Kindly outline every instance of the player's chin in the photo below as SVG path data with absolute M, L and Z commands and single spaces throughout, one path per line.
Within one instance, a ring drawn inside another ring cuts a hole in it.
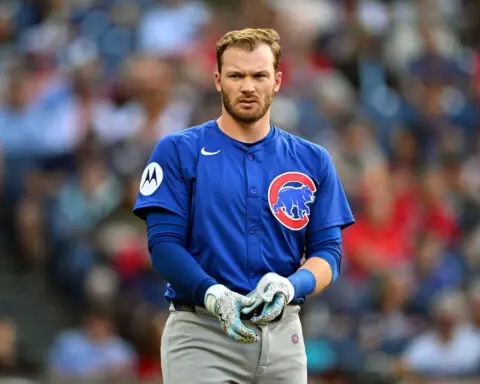
M 238 120 L 239 120 L 246 123 L 253 123 L 257 121 L 261 118 L 261 115 L 258 110 L 237 110 L 236 116 Z
M 259 114 L 260 109 L 257 104 L 248 104 L 244 105 L 242 104 L 237 107 L 237 112 L 238 114 L 247 115 L 255 115 Z

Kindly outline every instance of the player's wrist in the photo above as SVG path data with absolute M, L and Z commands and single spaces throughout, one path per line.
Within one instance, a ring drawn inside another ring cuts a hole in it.
M 217 284 L 218 284 L 216 280 L 210 277 L 205 279 L 196 287 L 194 294 L 196 304 L 200 305 L 204 305 L 205 297 L 207 290 L 211 287 Z
M 306 269 L 299 269 L 287 279 L 293 287 L 293 293 L 292 300 L 297 298 L 304 297 L 314 292 L 316 285 L 316 279 L 314 275 L 310 270 Z
M 227 287 L 221 284 L 215 284 L 211 286 L 207 289 L 207 290 L 204 297 L 204 304 L 206 309 L 210 312 L 215 314 L 216 312 L 216 304 L 218 299 L 230 291 Z
M 286 304 L 289 304 L 295 297 L 295 287 L 292 283 L 287 277 L 285 280 L 285 282 L 288 288 L 288 295 Z

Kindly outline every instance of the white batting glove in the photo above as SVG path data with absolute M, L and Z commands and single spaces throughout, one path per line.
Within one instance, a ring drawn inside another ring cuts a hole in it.
M 242 322 L 240 318 L 242 308 L 253 305 L 254 301 L 253 297 L 247 297 L 232 291 L 223 285 L 217 284 L 210 287 L 207 291 L 205 295 L 204 301 L 206 309 L 217 317 L 226 335 L 239 343 L 253 343 L 257 341 L 258 337 L 254 331 L 246 327 Z
M 243 314 L 248 314 L 263 303 L 266 303 L 260 315 L 252 317 L 251 322 L 258 324 L 266 324 L 278 317 L 284 309 L 284 307 L 292 301 L 295 295 L 295 291 L 291 282 L 286 278 L 274 273 L 268 273 L 261 278 L 257 285 L 257 287 L 246 297 L 255 299 L 253 304 L 242 309 Z

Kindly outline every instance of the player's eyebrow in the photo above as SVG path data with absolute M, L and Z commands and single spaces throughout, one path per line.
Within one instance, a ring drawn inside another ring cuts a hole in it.
M 269 71 L 264 70 L 258 71 L 257 71 L 252 74 L 256 76 L 259 75 L 263 75 L 267 77 L 271 76 L 270 75 Z
M 230 76 L 231 75 L 240 75 L 244 76 L 245 74 L 246 73 L 241 71 L 235 70 L 228 70 L 227 72 L 226 70 L 226 75 Z
M 270 76 L 270 74 L 267 70 L 263 70 L 247 72 L 243 71 L 235 70 L 230 70 L 226 71 L 226 76 L 239 75 L 243 77 L 249 74 L 256 76 L 262 75 L 268 77 Z

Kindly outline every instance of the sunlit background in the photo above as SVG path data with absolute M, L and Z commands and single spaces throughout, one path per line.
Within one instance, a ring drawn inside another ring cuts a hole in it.
M 358 221 L 344 232 L 344 256 L 341 278 L 323 294 L 310 300 L 302 311 L 311 383 L 471 383 L 480 377 L 480 148 L 479 112 L 480 64 L 480 0 L 270 0 L 200 1 L 168 0 L 1 0 L 0 5 L 0 332 L 0 376 L 9 384 L 13 378 L 52 383 L 161 383 L 160 336 L 168 311 L 163 295 L 164 283 L 150 267 L 144 223 L 131 214 L 142 170 L 158 138 L 218 116 L 221 103 L 213 85 L 216 40 L 227 30 L 248 27 L 274 27 L 279 31 L 284 52 L 282 89 L 273 106 L 273 120 L 278 126 L 326 147 L 333 157 Z

